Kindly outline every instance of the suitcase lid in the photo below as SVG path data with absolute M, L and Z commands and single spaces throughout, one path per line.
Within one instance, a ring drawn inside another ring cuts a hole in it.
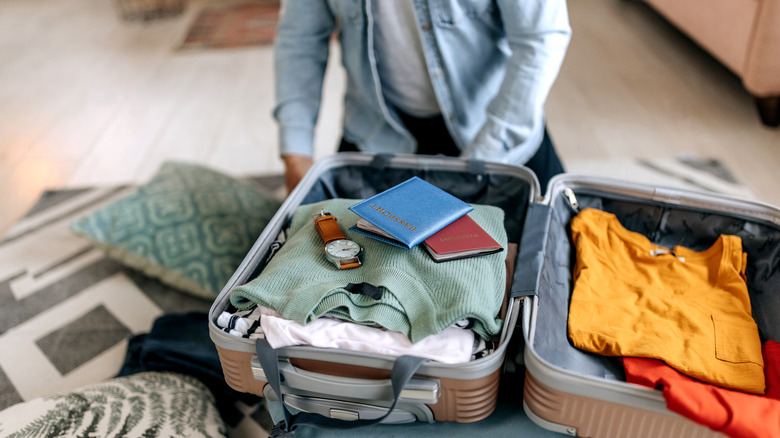
M 614 213 L 627 229 L 641 233 L 657 244 L 671 247 L 682 241 L 693 250 L 707 249 L 722 233 L 735 234 L 742 238 L 744 251 L 748 254 L 748 285 L 754 317 L 764 339 L 780 340 L 780 326 L 774 322 L 780 309 L 780 263 L 776 260 L 780 250 L 780 208 L 768 204 L 727 195 L 648 185 L 583 175 L 563 174 L 552 178 L 543 201 L 529 209 L 515 276 L 517 297 L 524 297 L 522 320 L 525 364 L 529 372 L 546 385 L 566 392 L 639 406 L 663 409 L 663 399 L 652 391 L 625 383 L 621 365 L 614 360 L 577 350 L 570 344 L 567 335 L 568 299 L 573 287 L 572 273 L 574 258 L 568 226 L 569 220 L 583 208 L 596 208 Z M 535 233 L 543 238 L 532 238 L 528 233 Z M 536 226 L 527 222 L 536 220 Z

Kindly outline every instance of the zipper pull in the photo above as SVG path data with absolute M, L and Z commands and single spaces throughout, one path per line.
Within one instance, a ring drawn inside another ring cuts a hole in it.
M 570 207 L 572 208 L 575 213 L 579 213 L 579 206 L 574 192 L 571 188 L 567 187 L 565 188 L 564 188 L 563 192 L 567 199 Z

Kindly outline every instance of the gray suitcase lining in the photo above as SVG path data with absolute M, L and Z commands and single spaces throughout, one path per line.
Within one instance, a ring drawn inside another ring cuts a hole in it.
M 753 314 L 763 340 L 780 341 L 780 324 L 776 324 L 780 311 L 780 229 L 775 225 L 743 217 L 651 202 L 630 201 L 601 194 L 576 193 L 579 209 L 590 207 L 614 213 L 625 228 L 642 234 L 656 244 L 668 247 L 680 245 L 699 251 L 710 247 L 721 234 L 733 234 L 742 238 L 743 250 L 748 254 L 747 280 Z M 574 251 L 570 236 L 569 222 L 576 213 L 564 196 L 559 196 L 552 204 L 552 214 L 545 256 L 547 260 L 539 281 L 539 299 L 533 348 L 541 358 L 558 367 L 579 374 L 615 380 L 626 380 L 619 360 L 589 353 L 573 348 L 567 336 L 567 322 L 570 293 L 573 287 L 572 271 L 574 263 Z
M 483 173 L 478 167 L 473 172 L 465 173 L 440 170 L 420 169 L 376 168 L 364 166 L 345 166 L 340 168 L 332 169 L 323 173 L 304 199 L 303 204 L 311 203 L 334 198 L 347 198 L 362 199 L 372 196 L 414 176 L 419 177 L 468 203 L 491 205 L 501 207 L 505 212 L 505 226 L 509 235 L 509 242 L 518 242 L 524 220 L 530 194 L 530 185 L 520 182 L 517 177 L 504 175 Z

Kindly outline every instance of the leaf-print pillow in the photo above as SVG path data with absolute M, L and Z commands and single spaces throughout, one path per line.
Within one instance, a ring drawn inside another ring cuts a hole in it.
M 167 372 L 147 372 L 116 378 L 49 397 L 36 398 L 10 407 L 0 412 L 0 436 L 11 438 L 63 437 L 69 436 L 130 437 L 227 437 L 226 427 L 217 411 L 212 393 L 203 383 L 189 376 Z

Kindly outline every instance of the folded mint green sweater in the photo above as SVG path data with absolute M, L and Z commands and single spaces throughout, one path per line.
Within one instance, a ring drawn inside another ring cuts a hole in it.
M 248 309 L 257 304 L 277 310 L 285 318 L 306 324 L 323 315 L 334 316 L 361 324 L 376 325 L 404 333 L 413 342 L 443 330 L 461 319 L 468 318 L 474 320 L 474 331 L 484 339 L 497 340 L 502 322 L 497 317 L 503 302 L 506 284 L 505 251 L 483 256 L 440 263 L 433 262 L 421 244 L 411 250 L 393 246 L 348 230 L 359 218 L 347 208 L 360 200 L 333 199 L 300 206 L 294 214 L 286 242 L 257 278 L 232 290 L 230 300 L 239 309 Z M 324 245 L 314 228 L 313 219 L 322 209 L 333 214 L 348 238 L 355 241 L 365 249 L 362 267 L 340 271 L 325 257 Z M 505 249 L 508 239 L 503 224 L 503 210 L 494 206 L 476 205 L 469 215 L 489 233 Z M 349 283 L 365 283 L 380 287 L 383 292 L 379 300 L 344 290 Z

